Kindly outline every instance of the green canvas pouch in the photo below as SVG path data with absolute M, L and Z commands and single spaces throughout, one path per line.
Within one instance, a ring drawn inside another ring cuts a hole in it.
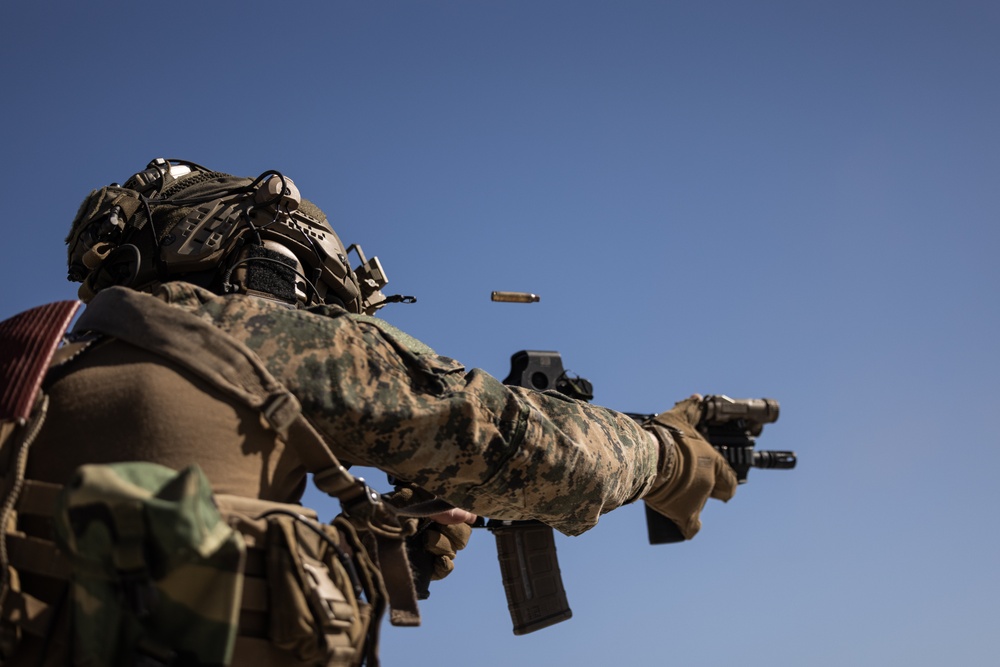
M 58 497 L 54 525 L 57 543 L 72 561 L 71 596 L 75 664 L 96 666 L 137 665 L 227 665 L 231 659 L 236 635 L 242 590 L 245 547 L 242 537 L 223 520 L 215 505 L 208 480 L 196 464 L 180 472 L 152 463 L 131 462 L 117 464 L 81 466 Z

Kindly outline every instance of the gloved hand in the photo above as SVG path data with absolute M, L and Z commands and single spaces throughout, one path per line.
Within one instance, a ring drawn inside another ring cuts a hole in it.
M 652 487 L 643 499 L 652 509 L 672 520 L 686 539 L 691 539 L 701 528 L 700 513 L 709 497 L 727 501 L 735 494 L 737 483 L 736 475 L 726 461 L 695 429 L 701 415 L 702 396 L 696 394 L 678 403 L 669 411 L 660 414 L 642 426 L 654 434 L 661 445 L 659 473 Z
M 433 563 L 433 571 L 430 576 L 430 580 L 441 580 L 454 570 L 454 561 L 458 551 L 464 549 L 471 537 L 472 529 L 468 523 L 461 523 L 448 525 L 432 522 L 426 529 L 416 536 L 425 551 L 435 556 Z
M 467 546 L 472 532 L 471 523 L 476 520 L 476 515 L 457 509 L 452 510 L 424 519 L 411 518 L 405 521 L 409 533 L 407 549 L 419 598 L 424 600 L 430 594 L 427 587 L 430 581 L 443 579 L 454 570 L 454 561 L 458 552 Z M 409 485 L 400 485 L 389 498 L 389 502 L 396 507 L 404 507 L 433 499 L 434 496 L 419 488 Z

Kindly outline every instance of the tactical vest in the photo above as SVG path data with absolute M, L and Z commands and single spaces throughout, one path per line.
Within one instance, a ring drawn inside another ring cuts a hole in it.
M 312 664 L 336 667 L 376 663 L 379 620 L 387 605 L 394 625 L 416 625 L 420 621 L 403 542 L 404 532 L 390 507 L 341 465 L 319 434 L 303 416 L 298 401 L 245 345 L 194 315 L 137 292 L 116 288 L 98 293 L 75 328 L 117 338 L 179 364 L 227 396 L 259 413 L 263 423 L 294 448 L 320 489 L 340 500 L 345 513 L 330 524 L 319 523 L 315 512 L 300 506 L 215 494 L 213 503 L 240 546 L 227 580 L 237 582 L 233 642 L 217 641 L 202 664 L 267 665 Z M 167 587 L 172 572 L 152 572 L 140 555 L 156 545 L 130 551 L 113 539 L 98 566 L 88 548 L 75 548 L 81 535 L 106 534 L 152 541 L 159 527 L 132 517 L 137 503 L 173 501 L 176 490 L 161 494 L 159 485 L 119 503 L 120 488 L 133 489 L 132 468 L 79 472 L 88 490 L 70 489 L 23 478 L 32 439 L 46 417 L 47 399 L 39 389 L 54 352 L 79 304 L 64 302 L 34 309 L 0 324 L 0 374 L 17 379 L 7 382 L 0 398 L 0 471 L 4 472 L 0 543 L 0 664 L 21 664 L 18 645 L 31 646 L 31 637 L 44 639 L 46 665 L 101 664 L 101 646 L 87 646 L 77 631 L 90 620 L 80 608 L 83 582 L 118 578 L 112 588 L 118 592 L 132 590 L 119 582 L 138 568 L 146 579 L 138 594 L 118 595 L 128 603 L 123 613 L 137 615 L 139 627 L 155 612 L 157 601 L 186 595 Z M 104 652 L 120 664 L 150 665 L 193 664 L 186 643 L 179 654 L 160 621 L 153 632 L 140 633 L 128 655 Z M 24 530 L 25 521 L 49 523 L 56 519 L 60 550 L 48 534 Z M 44 600 L 32 594 L 31 583 L 63 593 Z M 157 484 L 173 489 L 182 483 L 156 472 Z M 79 351 L 71 346 L 59 351 L 63 358 Z M 177 475 L 187 480 L 195 474 L 185 470 Z M 91 576 L 103 564 L 109 573 Z

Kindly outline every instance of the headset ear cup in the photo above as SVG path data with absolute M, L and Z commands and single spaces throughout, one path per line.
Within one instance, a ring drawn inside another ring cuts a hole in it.
M 134 284 L 142 266 L 141 254 L 137 246 L 129 243 L 115 248 L 107 257 L 99 269 L 107 276 L 108 285 L 103 287 L 115 285 L 128 287 Z
M 121 279 L 120 285 L 130 286 L 134 283 L 142 267 L 142 263 L 141 254 L 137 246 L 130 244 L 126 244 L 116 249 L 109 258 L 115 262 L 116 272 Z
M 128 244 L 117 247 L 106 253 L 104 258 L 83 280 L 77 296 L 87 304 L 101 290 L 114 286 L 130 286 L 134 284 L 142 266 L 140 250 L 134 245 Z

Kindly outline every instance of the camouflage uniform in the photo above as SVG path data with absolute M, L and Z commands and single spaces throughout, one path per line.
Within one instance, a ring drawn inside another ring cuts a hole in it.
M 482 515 L 506 519 L 538 519 L 569 535 L 579 534 L 595 525 L 601 514 L 643 496 L 657 475 L 658 445 L 650 434 L 621 414 L 557 395 L 505 386 L 478 368 L 467 373 L 458 362 L 438 355 L 380 321 L 352 315 L 334 305 L 295 311 L 270 301 L 238 295 L 222 297 L 182 281 L 163 284 L 152 297 L 130 291 L 131 298 L 156 298 L 205 320 L 247 345 L 301 402 L 304 413 L 343 460 L 380 469 L 418 485 L 457 506 Z M 148 460 L 179 469 L 197 459 L 218 492 L 293 503 L 301 496 L 307 472 L 295 454 L 259 425 L 259 415 L 231 404 L 185 370 L 114 339 L 85 353 L 49 385 L 52 416 L 34 446 L 29 477 L 64 483 L 78 464 L 123 460 Z
M 45 378 L 38 430 L 24 431 L 15 465 L 3 472 L 13 484 L 3 511 L 17 509 L 19 534 L 1 533 L 51 552 L 51 504 L 42 509 L 18 496 L 21 488 L 74 490 L 76 470 L 84 464 L 153 463 L 178 472 L 198 464 L 226 518 L 248 542 L 243 592 L 233 664 L 262 665 L 289 664 L 289 653 L 303 663 L 348 667 L 376 661 L 378 619 L 388 596 L 391 622 L 414 625 L 416 611 L 398 591 L 413 588 L 400 546 L 405 532 L 397 523 L 395 532 L 358 512 L 351 521 L 365 521 L 360 539 L 352 525 L 298 530 L 309 521 L 298 507 L 261 511 L 261 502 L 298 503 L 311 472 L 319 488 L 344 500 L 342 480 L 359 489 L 330 454 L 342 461 L 381 469 L 462 509 L 495 519 L 536 519 L 572 536 L 595 526 L 601 514 L 639 498 L 675 522 L 688 540 L 699 529 L 698 514 L 708 496 L 726 500 L 736 482 L 719 455 L 696 436 L 691 419 L 640 426 L 624 415 L 553 393 L 505 386 L 479 369 L 469 370 L 372 316 L 383 304 L 412 298 L 380 293 L 387 280 L 377 258 L 367 259 L 358 246 L 345 249 L 319 209 L 301 197 L 291 180 L 274 171 L 243 180 L 183 161 L 155 160 L 126 182 L 93 192 L 80 208 L 67 241 L 70 280 L 83 282 L 79 296 L 90 305 L 79 321 L 73 344 L 59 351 Z M 15 601 L 46 612 L 44 618 L 24 606 L 2 605 L 5 616 L 30 633 L 20 645 L 7 642 L 9 628 L 0 623 L 0 652 L 18 645 L 13 664 L 33 664 L 39 654 L 68 655 L 65 614 L 58 610 L 72 574 L 75 609 L 99 627 L 79 572 L 58 559 L 42 568 L 24 553 L 11 563 L 21 579 L 0 586 Z M 72 504 L 71 531 L 63 533 L 67 552 L 72 554 L 79 508 L 93 504 L 85 488 L 84 503 Z M 340 559 L 345 544 L 369 584 L 350 579 Z M 254 392 L 268 373 L 266 401 L 279 397 L 278 417 Z M 452 557 L 461 544 L 425 545 L 434 556 Z M 301 416 L 289 428 L 287 406 L 301 405 Z M 135 555 L 135 539 L 109 541 Z M 168 632 L 155 640 L 157 650 L 175 645 Z M 236 623 L 229 622 L 223 655 L 227 657 Z M 354 249 L 362 264 L 353 270 L 346 257 Z

